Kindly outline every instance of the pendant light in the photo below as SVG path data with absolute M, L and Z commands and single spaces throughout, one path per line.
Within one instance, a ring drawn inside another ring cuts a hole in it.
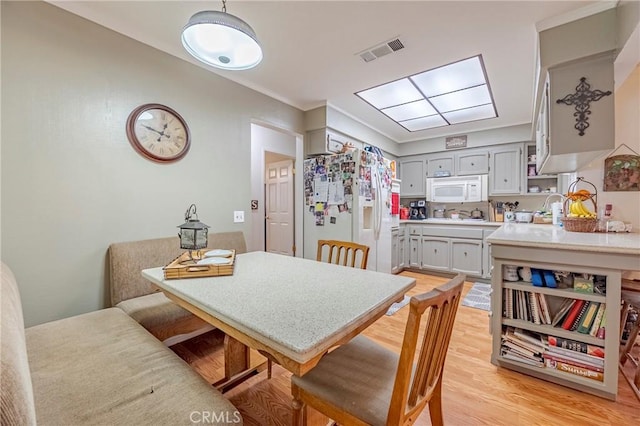
M 253 30 L 248 24 L 239 18 L 226 12 L 226 0 L 222 0 L 222 11 L 202 11 L 193 15 L 183 29 L 182 34 L 182 44 L 187 51 L 197 59 L 213 67 L 230 70 L 243 70 L 252 68 L 259 64 L 263 57 L 261 47 Z

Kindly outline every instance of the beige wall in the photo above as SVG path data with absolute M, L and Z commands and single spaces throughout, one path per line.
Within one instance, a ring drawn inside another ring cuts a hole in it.
M 640 153 L 640 63 L 615 92 L 615 146 L 621 148 L 613 154 L 630 154 L 630 151 L 620 146 L 624 144 L 637 153 Z M 604 207 L 608 202 L 613 205 L 614 219 L 632 223 L 634 232 L 640 232 L 640 192 L 603 192 L 604 168 L 604 160 L 609 154 L 591 162 L 586 168 L 577 172 L 577 176 L 582 176 L 596 186 L 598 191 L 597 199 L 599 207 Z
M 196 202 L 200 219 L 211 226 L 211 232 L 241 230 L 251 239 L 251 214 L 245 224 L 233 224 L 232 210 L 249 210 L 251 195 L 251 120 L 256 120 L 303 134 L 303 112 L 43 2 L 1 2 L 2 46 L 2 83 L 1 232 L 2 260 L 16 272 L 22 295 L 27 326 L 96 309 L 109 303 L 105 281 L 105 255 L 109 243 L 174 235 L 188 205 Z M 185 158 L 173 165 L 156 164 L 141 157 L 131 147 L 124 132 L 127 116 L 136 106 L 151 102 L 165 103 L 183 115 L 191 129 L 193 146 Z

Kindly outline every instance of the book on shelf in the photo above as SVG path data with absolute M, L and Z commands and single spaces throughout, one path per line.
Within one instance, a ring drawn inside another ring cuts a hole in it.
M 524 356 L 522 356 L 517 353 L 503 349 L 501 352 L 501 356 L 506 359 L 523 363 L 534 366 L 540 367 L 544 367 L 544 363 L 542 359 L 539 361 L 534 360 Z
M 580 313 L 581 310 L 585 303 L 585 300 L 580 299 L 576 299 L 568 313 L 566 315 L 562 323 L 561 327 L 566 330 L 571 330 L 573 324 L 576 319 Z
M 570 329 L 568 330 L 577 332 L 579 326 L 583 320 L 584 316 L 585 316 L 589 307 L 594 302 L 586 301 L 582 301 L 584 302 L 582 305 L 578 314 L 571 325 Z
M 604 381 L 604 373 L 591 370 L 574 365 L 550 359 L 545 359 L 545 366 L 549 368 L 583 377 L 595 380 L 600 382 Z
M 580 360 L 576 360 L 564 357 L 554 353 L 546 352 L 543 356 L 545 361 L 549 359 L 554 361 L 569 364 L 578 367 L 598 372 L 604 372 L 604 366 L 598 366 L 587 363 Z
M 576 299 L 565 298 L 558 310 L 554 316 L 551 323 L 554 327 L 561 323 L 563 319 L 576 302 Z
M 591 355 L 597 357 L 604 358 L 604 348 L 595 345 L 591 345 L 586 343 L 554 336 L 547 336 L 547 340 L 549 348 L 556 347 Z
M 599 308 L 600 302 L 589 302 L 588 307 L 585 312 L 578 326 L 576 331 L 583 334 L 589 334 L 593 322 L 596 314 Z
M 549 306 L 547 302 L 545 294 L 541 293 L 537 293 L 538 302 L 540 307 L 541 314 L 541 319 L 544 325 L 545 324 L 551 324 L 552 322 L 549 309 Z
M 600 326 L 602 319 L 603 318 L 606 306 L 605 303 L 600 303 L 593 322 L 590 329 L 589 334 L 590 335 L 595 337 Z
M 527 290 L 526 295 L 528 299 L 528 306 L 530 314 L 529 316 L 531 321 L 535 324 L 540 325 L 541 323 L 541 316 L 539 308 L 539 303 L 537 297 L 535 293 Z
M 604 339 L 605 337 L 605 333 L 606 315 L 606 309 L 603 315 L 600 324 L 600 325 L 596 334 L 596 337 L 599 339 Z
M 552 346 L 548 346 L 546 353 L 555 356 L 566 358 L 566 362 L 571 362 L 571 360 L 579 361 L 587 364 L 600 367 L 604 367 L 604 358 L 570 350 Z

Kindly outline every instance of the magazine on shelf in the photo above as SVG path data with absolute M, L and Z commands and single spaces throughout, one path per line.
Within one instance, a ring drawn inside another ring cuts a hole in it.
M 551 359 L 545 359 L 545 367 L 561 371 L 583 377 L 595 380 L 600 382 L 604 381 L 604 373 L 591 370 L 574 365 L 558 361 Z
M 549 335 L 547 338 L 549 348 L 556 347 L 591 355 L 597 357 L 604 358 L 604 348 L 599 346 L 564 338 Z

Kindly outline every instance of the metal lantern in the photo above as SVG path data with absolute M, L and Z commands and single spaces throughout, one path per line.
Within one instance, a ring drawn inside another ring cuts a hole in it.
M 208 230 L 209 226 L 199 221 L 197 215 L 195 204 L 192 204 L 187 210 L 185 214 L 185 223 L 179 226 L 180 230 L 178 235 L 180 239 L 180 246 L 182 249 L 195 250 L 206 248 L 208 244 Z

